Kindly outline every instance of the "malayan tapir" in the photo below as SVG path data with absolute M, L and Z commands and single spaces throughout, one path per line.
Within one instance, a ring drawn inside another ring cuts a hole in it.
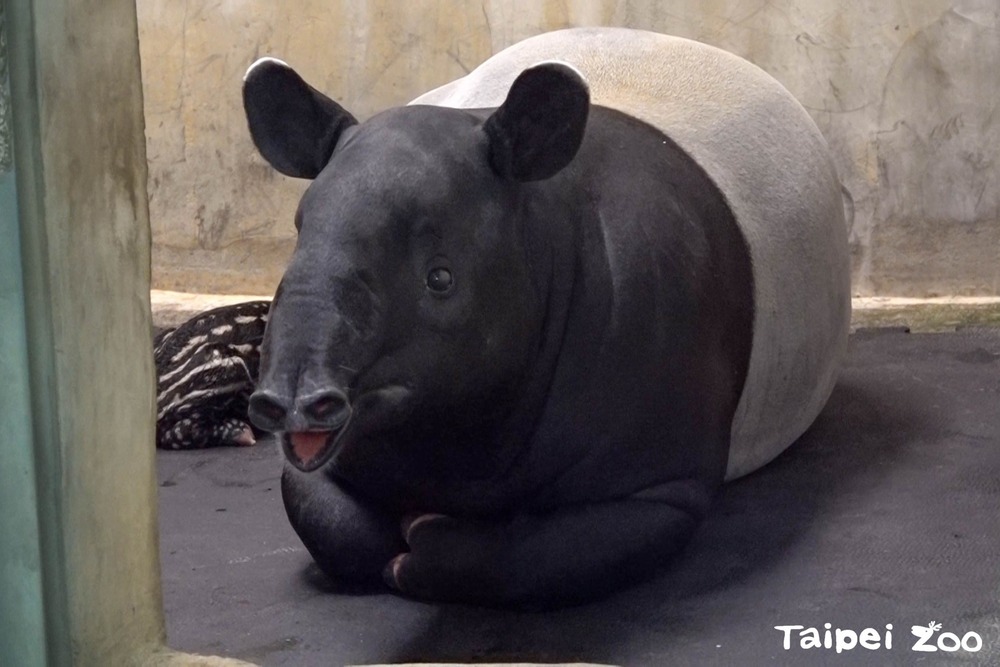
M 252 301 L 222 306 L 199 313 L 176 327 L 161 331 L 154 338 L 153 355 L 157 376 L 157 413 L 156 446 L 165 449 L 194 449 L 224 445 L 247 446 L 255 444 L 256 435 L 247 423 L 248 401 L 258 376 L 259 351 L 270 305 L 269 301 Z
M 849 265 L 841 190 L 825 141 L 805 111 L 779 83 L 752 64 L 709 45 L 648 32 L 601 28 L 558 31 L 528 39 L 495 55 L 465 77 L 361 123 L 279 60 L 262 58 L 247 71 L 243 91 L 250 132 L 262 156 L 282 174 L 312 180 L 296 212 L 297 246 L 274 298 L 263 342 L 260 379 L 248 409 L 255 426 L 279 434 L 286 457 L 281 490 L 290 521 L 321 570 L 338 582 L 378 581 L 413 597 L 500 605 L 551 606 L 587 600 L 650 575 L 688 540 L 721 483 L 754 470 L 780 453 L 810 425 L 830 395 L 846 345 L 850 314 Z

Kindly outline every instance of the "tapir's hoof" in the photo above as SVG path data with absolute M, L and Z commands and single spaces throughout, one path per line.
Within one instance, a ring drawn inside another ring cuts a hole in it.
M 396 591 L 402 592 L 401 586 L 399 582 L 399 578 L 405 559 L 409 557 L 409 553 L 402 553 L 393 558 L 386 567 L 383 572 L 383 579 L 386 585 Z
M 256 437 L 251 427 L 247 424 L 234 419 L 233 429 L 239 428 L 229 439 L 229 443 L 238 446 L 253 446 L 256 442 Z
M 414 566 L 412 550 L 421 548 L 422 541 L 426 545 L 428 534 L 435 531 L 425 530 L 435 523 L 447 524 L 453 521 L 443 514 L 431 513 L 404 515 L 400 523 L 401 535 L 412 551 L 396 555 L 383 569 L 383 579 L 387 586 L 400 593 L 417 597 L 428 597 L 429 591 L 422 590 L 423 586 L 414 580 L 421 568 Z M 423 553 L 417 555 L 416 566 L 426 560 L 429 554 Z

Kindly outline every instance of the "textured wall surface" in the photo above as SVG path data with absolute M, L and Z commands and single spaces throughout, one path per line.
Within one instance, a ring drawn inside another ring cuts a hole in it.
M 782 82 L 812 115 L 830 144 L 842 182 L 851 243 L 855 293 L 912 296 L 1000 294 L 1000 33 L 1000 4 L 995 0 L 788 0 L 602 0 L 368 1 L 138 0 L 150 172 L 149 191 L 154 244 L 154 285 L 167 289 L 267 293 L 273 291 L 294 242 L 292 215 L 305 182 L 278 176 L 256 156 L 245 127 L 240 100 L 240 79 L 249 62 L 266 53 L 287 61 L 362 119 L 460 76 L 498 50 L 538 32 L 572 26 L 611 25 L 642 28 L 700 40 L 748 58 Z
M 158 561 L 154 456 L 155 378 L 150 347 L 150 246 L 145 184 L 147 175 L 135 7 L 132 0 L 42 0 L 5 3 L 9 26 L 8 39 L 19 236 L 0 236 L 6 251 L 20 252 L 23 283 L 24 337 L 30 378 L 28 404 L 38 500 L 33 509 L 40 531 L 48 664 L 81 666 L 134 665 L 137 657 L 161 645 L 164 638 Z M 16 659 L 0 653 L 2 665 L 34 664 Z M 16 307 L 0 309 L 0 317 L 18 318 Z M 2 467 L 17 463 L 18 456 L 8 461 L 5 441 Z M 5 439 L 18 436 L 4 428 Z

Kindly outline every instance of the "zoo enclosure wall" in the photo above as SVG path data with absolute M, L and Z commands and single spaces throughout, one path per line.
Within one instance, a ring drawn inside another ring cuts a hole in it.
M 262 54 L 282 58 L 362 119 L 462 75 L 499 50 L 534 34 L 574 26 L 603 25 L 648 29 L 703 41 L 750 59 L 783 83 L 810 113 L 828 141 L 842 181 L 855 296 L 1000 296 L 1000 112 L 1000 7 L 995 0 L 869 0 L 765 2 L 623 0 L 347 1 L 293 0 L 277 4 L 266 0 L 141 0 L 137 3 L 145 105 L 154 288 L 193 292 L 272 294 L 295 242 L 291 217 L 306 182 L 279 176 L 257 156 L 247 132 L 239 95 L 244 69 Z

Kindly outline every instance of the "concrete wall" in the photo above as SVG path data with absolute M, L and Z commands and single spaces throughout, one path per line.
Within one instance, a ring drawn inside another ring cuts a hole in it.
M 1000 3 L 996 0 L 704 0 L 487 0 L 483 1 L 300 0 L 278 3 L 266 0 L 138 0 L 150 172 L 149 190 L 153 237 L 154 284 L 162 289 L 264 293 L 273 291 L 294 242 L 292 214 L 305 183 L 276 175 L 255 154 L 245 128 L 240 99 L 240 78 L 248 63 L 267 53 L 286 60 L 361 118 L 460 76 L 493 53 L 525 37 L 548 30 L 580 25 L 621 25 L 695 38 L 747 57 L 777 78 L 804 104 L 828 139 L 843 181 L 857 295 L 1000 295 L 1000 75 Z

